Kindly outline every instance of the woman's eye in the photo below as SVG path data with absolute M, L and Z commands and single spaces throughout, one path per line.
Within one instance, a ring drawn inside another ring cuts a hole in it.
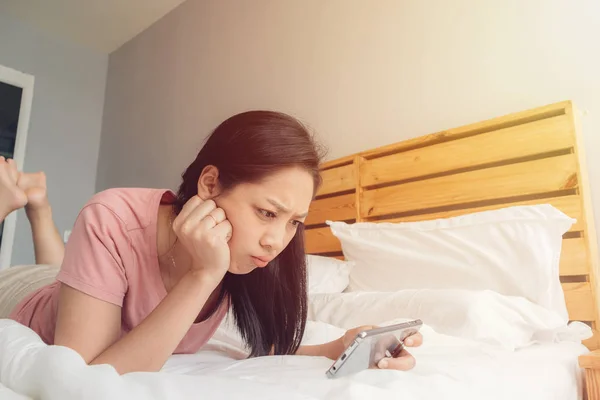
M 276 214 L 272 212 L 267 210 L 262 209 L 258 211 L 265 217 L 271 219 L 276 217 Z
M 292 225 L 296 227 L 297 227 L 303 224 L 302 222 L 297 220 L 293 220 L 292 222 L 291 220 Z

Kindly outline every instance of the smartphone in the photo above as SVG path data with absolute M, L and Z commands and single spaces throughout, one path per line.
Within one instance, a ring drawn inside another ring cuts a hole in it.
M 331 366 L 325 374 L 330 378 L 340 377 L 359 372 L 369 368 L 375 367 L 382 358 L 398 356 L 404 347 L 404 340 L 410 336 L 416 334 L 420 329 L 422 325 L 422 320 L 415 320 L 388 326 L 363 331 L 359 333 L 353 341 L 340 356 Z

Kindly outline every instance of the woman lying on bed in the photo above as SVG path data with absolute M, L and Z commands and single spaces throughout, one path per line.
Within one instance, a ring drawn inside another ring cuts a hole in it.
M 10 317 L 36 331 L 45 342 L 69 347 L 78 351 L 89 364 L 111 364 L 121 373 L 159 370 L 172 353 L 195 353 L 211 338 L 231 304 L 237 325 L 253 356 L 276 354 L 318 355 L 336 359 L 362 327 L 348 331 L 342 338 L 322 345 L 300 346 L 307 318 L 306 270 L 303 237 L 303 222 L 320 182 L 319 168 L 320 156 L 309 133 L 298 121 L 284 114 L 258 111 L 239 114 L 223 122 L 210 136 L 196 158 L 183 174 L 178 193 L 155 189 L 111 189 L 95 195 L 80 212 L 67 245 L 57 281 L 31 294 L 19 303 Z M 405 370 L 414 367 L 414 358 L 405 350 L 397 359 L 383 359 L 378 367 Z M 423 339 L 417 334 L 406 345 L 419 345 Z

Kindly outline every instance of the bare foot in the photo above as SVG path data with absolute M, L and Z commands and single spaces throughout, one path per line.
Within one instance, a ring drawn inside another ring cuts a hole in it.
M 17 183 L 18 187 L 26 194 L 27 200 L 26 208 L 29 210 L 41 209 L 47 207 L 49 204 L 47 197 L 46 175 L 42 172 L 35 173 L 21 173 Z
M 23 207 L 27 204 L 28 200 L 25 191 L 18 187 L 17 183 L 20 174 L 13 159 L 6 160 L 4 157 L 0 156 L 0 220 L 2 220 L 13 211 Z

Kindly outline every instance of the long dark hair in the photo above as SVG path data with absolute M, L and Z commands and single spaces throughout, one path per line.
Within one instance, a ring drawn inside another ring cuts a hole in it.
M 301 167 L 312 175 L 314 182 L 313 197 L 321 183 L 319 167 L 323 152 L 303 124 L 291 116 L 282 113 L 267 111 L 250 111 L 233 116 L 219 125 L 208 138 L 192 164 L 184 171 L 174 207 L 177 214 L 189 199 L 197 194 L 197 184 L 202 171 L 208 164 L 217 167 L 219 172 L 218 178 L 222 189 L 226 191 L 241 183 L 259 181 L 265 177 L 284 168 Z M 274 354 L 292 354 L 297 351 L 305 329 L 307 314 L 306 267 L 304 245 L 304 230 L 301 224 L 290 243 L 267 267 L 256 269 L 249 274 L 241 275 L 225 273 L 219 303 L 229 300 L 238 329 L 250 349 L 250 357 L 268 355 L 273 348 Z

